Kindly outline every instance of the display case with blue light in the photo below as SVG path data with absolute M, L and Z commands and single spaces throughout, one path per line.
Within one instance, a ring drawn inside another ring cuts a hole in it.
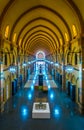
M 56 118 L 60 118 L 61 114 L 62 114 L 61 109 L 61 107 L 59 106 L 55 106 L 54 111 L 54 117 Z
M 29 91 L 28 95 L 28 99 L 31 100 L 32 99 L 32 95 Z
M 69 65 L 66 66 L 65 69 L 67 73 L 72 73 L 74 70 L 73 66 L 69 64 Z
M 32 116 L 32 118 L 38 119 L 36 118 L 41 119 L 50 119 L 50 110 L 49 103 L 47 102 L 37 102 L 33 103 Z
M 32 84 L 31 86 L 31 90 L 34 90 L 34 86 Z
M 52 94 L 51 92 L 50 97 L 52 100 L 54 96 L 53 97 L 53 93 Z
M 48 90 L 52 89 L 51 88 L 50 84 L 49 86 L 48 84 Z
M 54 92 L 51 90 L 50 89 L 49 96 L 52 101 L 54 98 Z
M 28 117 L 28 106 L 24 105 L 22 107 L 21 105 L 20 112 L 21 118 L 22 120 L 26 120 Z
M 55 66 L 58 67 L 59 67 L 59 64 L 56 60 Z
M 16 71 L 16 67 L 15 66 L 11 66 L 10 65 L 9 70 L 11 73 L 15 73 Z
M 55 109 L 55 115 L 59 115 L 59 110 L 57 109 Z
M 25 61 L 23 64 L 23 67 L 26 67 L 27 65 L 27 63 Z

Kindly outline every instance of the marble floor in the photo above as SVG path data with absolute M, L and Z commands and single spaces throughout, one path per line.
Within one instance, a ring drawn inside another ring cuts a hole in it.
M 33 80 L 33 76 L 35 75 L 32 75 L 25 85 L 24 89 L 18 90 L 17 94 L 7 101 L 4 108 L 4 112 L 0 113 L 0 130 L 84 130 L 84 116 L 81 116 L 78 111 L 77 108 L 77 104 L 71 101 L 70 97 L 67 96 L 67 94 L 59 89 L 59 85 L 58 84 L 56 85 L 50 78 L 49 81 L 50 85 L 55 87 L 50 88 L 52 89 L 47 93 L 43 93 L 42 91 L 33 90 L 32 91 L 30 86 L 31 86 Z M 50 119 L 32 119 L 32 107 L 36 97 L 42 98 L 45 97 L 49 103 L 50 107 Z

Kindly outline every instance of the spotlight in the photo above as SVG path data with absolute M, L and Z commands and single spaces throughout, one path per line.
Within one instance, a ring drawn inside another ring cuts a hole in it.
M 35 89 L 34 88 L 33 84 L 31 87 L 31 90 Z
M 26 116 L 27 114 L 27 109 L 25 107 L 23 110 L 23 115 Z
M 21 106 L 21 111 L 20 115 L 21 113 L 21 118 L 22 120 L 26 120 L 28 117 L 28 110 L 27 106 Z
M 46 75 L 46 79 L 47 81 L 47 77 Z
M 33 84 L 35 84 L 35 80 L 33 80 Z
M 28 94 L 28 99 L 31 99 L 32 97 L 31 93 Z
M 48 85 L 48 89 L 50 89 L 50 85 Z
M 53 93 L 51 93 L 50 96 L 51 99 L 55 98 L 54 97 Z
M 59 110 L 57 109 L 55 109 L 55 114 L 58 115 L 59 115 Z
M 48 83 L 48 79 L 46 82 Z

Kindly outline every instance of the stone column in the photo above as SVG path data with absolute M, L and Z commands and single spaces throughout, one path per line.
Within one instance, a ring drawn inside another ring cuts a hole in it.
M 2 59 L 1 54 L 1 50 L 0 53 L 0 104 L 1 102 L 1 61 Z M 0 31 L 0 49 L 1 47 L 1 43 L 2 39 L 1 30 Z
M 65 91 L 65 72 L 66 71 L 62 70 L 62 90 Z
M 1 51 L 0 53 L 0 113 L 1 111 Z M 0 37 L 0 49 L 1 47 L 1 35 Z
M 79 87 L 78 94 L 79 99 L 78 97 L 79 103 L 79 110 L 81 114 L 84 114 L 84 36 L 82 37 L 80 43 L 81 41 L 81 51 L 82 49 L 81 58 L 81 69 L 80 67 L 81 74 L 80 72 L 81 76 L 81 83 Z
M 63 49 L 62 54 L 62 89 L 64 92 L 65 88 L 65 63 L 64 50 L 64 45 L 63 47 L 62 51 Z
M 3 103 L 3 92 L 2 79 L 3 74 L 1 66 L 3 58 L 2 57 L 3 53 L 2 55 L 1 51 L 0 49 L 0 113 L 1 112 L 4 110 Z M 0 29 L 0 48 L 1 50 L 2 46 L 2 34 Z

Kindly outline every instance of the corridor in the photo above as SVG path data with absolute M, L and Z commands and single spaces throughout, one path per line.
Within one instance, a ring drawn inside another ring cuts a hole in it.
M 0 114 L 0 129 L 3 130 L 47 130 L 57 130 L 83 130 L 84 128 L 84 117 L 80 115 L 77 109 L 77 104 L 74 103 L 76 102 L 71 101 L 70 97 L 67 96 L 67 94 L 60 90 L 59 84 L 54 82 L 49 74 L 47 74 L 48 78 L 48 83 L 50 84 L 51 88 L 52 89 L 48 90 L 48 93 L 39 92 L 39 90 L 32 89 L 31 86 L 37 84 L 38 80 L 37 76 L 34 83 L 33 81 L 34 81 L 35 74 L 33 73 L 30 77 L 28 81 L 26 83 L 24 87 L 24 89 L 20 89 L 15 96 L 14 96 L 10 99 L 9 99 L 5 105 L 5 107 L 4 112 Z M 32 116 L 32 108 L 36 97 L 41 98 L 45 97 L 49 103 L 50 109 L 50 119 L 33 119 Z M 53 91 L 53 98 L 50 97 L 50 95 Z M 47 84 L 46 81 L 45 76 L 44 79 L 44 83 Z M 31 94 L 31 96 L 28 95 Z M 59 85 L 56 85 L 57 84 Z
M 0 130 L 84 130 L 84 0 L 0 0 Z

